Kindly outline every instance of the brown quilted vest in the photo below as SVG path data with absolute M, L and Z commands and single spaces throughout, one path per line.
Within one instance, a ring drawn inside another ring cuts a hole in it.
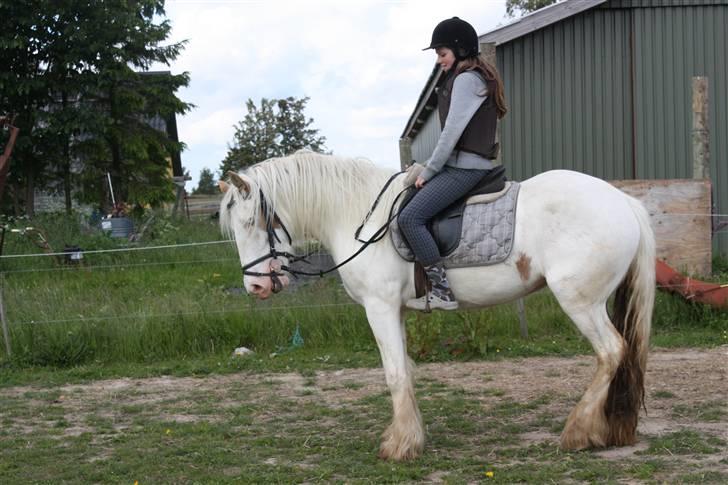
M 495 91 L 495 81 L 486 81 L 488 96 L 475 113 L 466 127 L 454 149 L 477 154 L 491 160 L 497 158 L 499 150 L 499 145 L 496 141 L 497 113 L 494 97 L 489 94 Z M 439 117 L 443 128 L 449 111 L 453 84 L 457 75 L 447 77 L 445 82 L 437 91 Z

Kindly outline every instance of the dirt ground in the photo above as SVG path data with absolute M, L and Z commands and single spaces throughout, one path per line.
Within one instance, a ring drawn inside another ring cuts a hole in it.
M 160 417 L 185 422 L 196 419 L 193 413 L 175 413 L 163 403 L 175 402 L 182 407 L 184 402 L 202 394 L 219 394 L 222 406 L 233 406 L 241 403 L 223 402 L 230 398 L 221 390 L 239 385 L 272 384 L 256 386 L 257 392 L 249 397 L 252 403 L 284 397 L 321 404 L 331 408 L 346 407 L 367 397 L 386 392 L 382 369 L 347 369 L 317 372 L 315 376 L 303 376 L 298 373 L 240 373 L 231 375 L 177 378 L 121 379 L 69 385 L 58 388 L 60 401 L 68 416 L 84 416 L 100 403 L 112 401 L 126 405 L 159 406 Z M 650 354 L 646 379 L 646 412 L 642 412 L 638 430 L 640 441 L 634 446 L 596 451 L 601 458 L 618 460 L 647 450 L 653 438 L 683 430 L 689 430 L 719 438 L 722 442 L 714 452 L 702 453 L 699 458 L 700 462 L 721 474 L 728 473 L 728 411 L 728 345 L 712 349 L 655 350 Z M 450 388 L 467 390 L 468 395 L 484 402 L 505 401 L 520 403 L 532 402 L 546 395 L 558 397 L 546 403 L 544 409 L 563 421 L 588 384 L 595 368 L 594 356 L 581 356 L 572 358 L 544 357 L 482 362 L 461 362 L 426 364 L 417 367 L 418 382 L 442 384 Z M 558 443 L 558 431 L 540 431 L 521 434 L 523 445 L 538 443 Z M 0 389 L 0 397 L 24 396 L 31 388 L 19 387 Z M 79 434 L 88 430 L 80 418 L 65 431 L 70 435 Z M 418 390 L 418 400 L 428 400 L 427 388 Z

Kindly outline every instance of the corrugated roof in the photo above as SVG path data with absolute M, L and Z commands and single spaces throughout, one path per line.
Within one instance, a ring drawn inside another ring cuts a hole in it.
M 504 26 L 479 36 L 480 43 L 496 43 L 496 45 L 503 44 L 560 21 L 604 3 L 609 0 L 566 0 L 548 6 L 526 15 Z

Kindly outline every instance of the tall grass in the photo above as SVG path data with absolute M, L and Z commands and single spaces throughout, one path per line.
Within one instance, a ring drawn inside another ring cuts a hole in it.
M 266 302 L 256 302 L 243 293 L 239 259 L 232 244 L 224 244 L 88 255 L 80 266 L 70 266 L 50 257 L 0 260 L 4 304 L 11 331 L 12 360 L 0 349 L 0 359 L 22 366 L 69 366 L 92 363 L 146 362 L 214 355 L 229 355 L 235 347 L 244 346 L 265 354 L 288 349 L 293 334 L 299 327 L 306 348 L 374 351 L 375 347 L 363 310 L 350 301 L 337 279 L 311 280 Z M 407 315 L 410 353 L 420 360 L 511 355 L 565 354 L 590 351 L 588 345 L 547 290 L 526 299 L 529 339 L 520 337 L 518 316 L 512 304 L 478 311 Z M 668 346 L 726 344 L 726 313 L 690 304 L 672 295 L 658 294 L 654 323 L 654 344 Z M 88 250 L 118 248 L 130 245 L 85 226 L 75 217 L 56 216 L 31 220 L 33 226 L 42 228 L 55 250 L 73 244 Z M 136 247 L 218 240 L 222 239 L 214 221 L 175 221 L 157 215 Z M 7 235 L 4 254 L 24 254 L 40 252 L 27 238 L 14 233 Z

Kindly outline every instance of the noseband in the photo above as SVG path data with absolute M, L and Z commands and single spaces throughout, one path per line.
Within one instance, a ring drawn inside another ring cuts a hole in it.
M 291 263 L 306 258 L 286 252 L 278 251 L 275 246 L 276 241 L 282 243 L 274 228 L 277 223 L 283 230 L 288 240 L 289 244 L 292 244 L 292 239 L 289 232 L 278 216 L 274 211 L 269 211 L 269 206 L 263 192 L 259 188 L 261 210 L 265 219 L 265 228 L 267 235 L 269 246 L 269 253 L 256 259 L 253 261 L 242 266 L 242 272 L 244 276 L 270 277 L 272 284 L 272 291 L 276 293 L 280 292 L 283 287 L 279 277 L 283 275 L 282 271 L 291 272 L 290 268 L 286 265 L 280 264 L 277 270 L 264 273 L 251 271 L 248 269 L 264 261 L 270 259 L 277 262 L 279 256 L 288 258 Z M 235 201 L 233 198 L 226 207 L 229 209 L 234 205 Z

